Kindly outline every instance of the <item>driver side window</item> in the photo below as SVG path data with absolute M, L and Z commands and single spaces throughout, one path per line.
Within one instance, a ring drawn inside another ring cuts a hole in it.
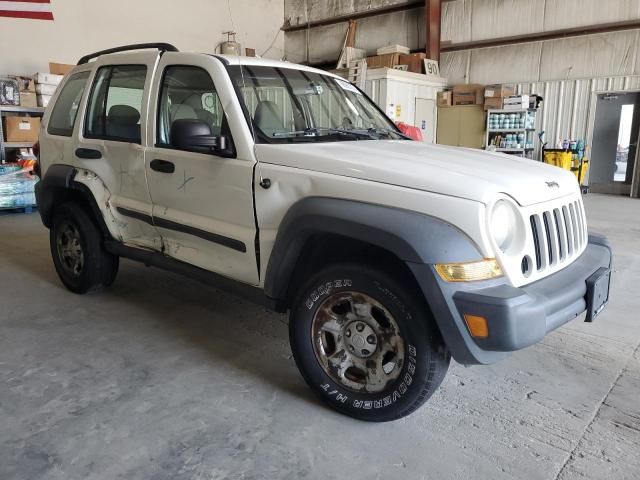
M 212 136 L 229 135 L 228 127 L 222 106 L 210 76 L 203 68 L 188 66 L 169 66 L 165 70 L 160 93 L 157 126 L 157 135 L 156 144 L 160 147 L 172 147 L 171 130 L 172 124 L 177 120 L 190 119 L 203 121 L 210 126 Z

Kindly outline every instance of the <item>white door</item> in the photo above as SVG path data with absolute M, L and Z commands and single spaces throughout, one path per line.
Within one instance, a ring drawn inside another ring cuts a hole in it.
M 421 130 L 424 142 L 431 143 L 435 143 L 436 119 L 436 104 L 434 99 L 416 98 L 415 101 L 415 118 L 414 125 Z
M 159 250 L 161 249 L 161 240 L 157 229 L 152 226 L 152 205 L 147 186 L 144 159 L 144 152 L 148 99 L 158 54 L 147 52 L 115 56 L 106 56 L 97 61 L 91 81 L 91 85 L 78 142 L 74 150 L 76 166 L 94 172 L 104 184 L 109 193 L 108 206 L 118 221 L 116 230 L 124 243 Z
M 255 163 L 247 154 L 245 132 L 241 131 L 246 122 L 236 114 L 237 102 L 227 74 L 219 60 L 200 56 L 185 62 L 185 55 L 178 56 L 167 53 L 162 57 L 153 91 L 152 106 L 155 129 L 150 129 L 149 147 L 146 152 L 147 175 L 153 206 L 153 220 L 162 237 L 165 253 L 174 258 L 243 282 L 255 285 L 259 283 L 256 250 L 256 227 L 253 200 L 253 172 Z M 209 130 L 212 135 L 224 137 L 228 143 L 227 151 L 183 146 L 176 143 L 172 130 L 180 121 L 195 122 Z

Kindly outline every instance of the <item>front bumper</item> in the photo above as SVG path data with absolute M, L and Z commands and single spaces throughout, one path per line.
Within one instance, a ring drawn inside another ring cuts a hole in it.
M 463 364 L 486 364 L 496 362 L 510 352 L 532 345 L 543 339 L 546 334 L 580 315 L 587 310 L 587 282 L 598 270 L 610 268 L 612 256 L 610 247 L 604 237 L 590 235 L 587 247 L 580 257 L 565 268 L 543 279 L 519 288 L 509 285 L 504 278 L 484 282 L 450 283 L 442 281 L 430 265 L 410 265 L 421 286 L 447 345 L 455 360 Z M 463 318 L 464 314 L 480 316 L 487 320 L 489 335 L 485 338 L 472 338 Z

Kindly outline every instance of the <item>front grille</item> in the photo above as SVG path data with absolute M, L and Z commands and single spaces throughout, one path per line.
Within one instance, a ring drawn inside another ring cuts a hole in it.
M 538 271 L 543 271 L 548 268 L 567 261 L 572 258 L 581 251 L 587 241 L 586 228 L 586 223 L 580 202 L 576 200 L 561 206 L 548 210 L 532 214 L 530 218 L 530 224 L 533 241 L 536 267 Z

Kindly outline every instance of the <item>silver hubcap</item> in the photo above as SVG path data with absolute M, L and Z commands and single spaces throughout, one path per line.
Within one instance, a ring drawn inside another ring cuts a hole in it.
M 76 227 L 70 224 L 66 223 L 59 228 L 56 240 L 56 243 L 59 257 L 64 268 L 75 276 L 81 275 L 84 262 L 84 256 L 80 239 L 80 235 Z
M 338 383 L 352 391 L 374 393 L 383 391 L 399 377 L 404 362 L 405 350 L 396 320 L 384 306 L 368 295 L 356 292 L 340 292 L 329 296 L 324 300 L 316 312 L 312 324 L 313 343 L 316 356 L 325 373 Z

